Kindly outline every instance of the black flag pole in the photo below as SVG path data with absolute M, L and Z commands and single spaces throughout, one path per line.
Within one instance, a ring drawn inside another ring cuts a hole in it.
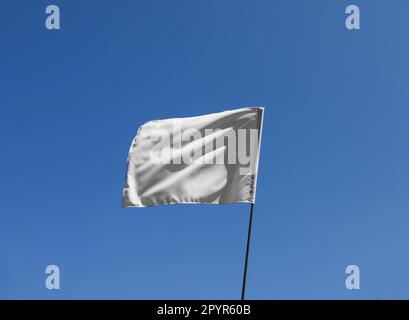
M 247 243 L 246 250 L 245 262 L 244 269 L 243 282 L 242 289 L 241 300 L 244 300 L 245 298 L 246 281 L 247 273 L 248 260 L 250 244 L 251 234 L 252 223 L 253 217 L 253 211 L 254 205 L 255 204 L 251 203 L 250 212 L 249 224 L 248 231 Z
M 255 199 L 255 189 L 254 187 L 253 201 L 251 204 L 250 209 L 250 213 L 248 231 L 246 250 L 245 262 L 244 269 L 242 289 L 241 300 L 244 300 L 245 298 L 246 281 L 247 275 L 248 262 L 250 246 L 251 234 L 253 216 L 253 212 Z M 262 128 L 263 124 L 264 108 L 258 108 L 258 121 L 257 128 L 259 128 L 258 141 L 258 146 L 256 174 L 254 179 L 254 185 L 256 188 L 257 182 L 257 174 L 259 158 L 261 143 Z

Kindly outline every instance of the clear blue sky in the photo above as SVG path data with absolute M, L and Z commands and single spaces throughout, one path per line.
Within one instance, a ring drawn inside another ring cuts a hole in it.
M 409 298 L 409 86 L 409 2 L 405 0 L 342 1 L 314 0 L 305 1 L 273 0 L 116 1 L 8 0 L 1 3 L 0 36 L 0 143 L 1 147 L 0 212 L 0 298 L 48 298 L 175 299 L 240 298 L 249 209 L 249 205 L 182 205 L 135 209 L 120 208 L 129 145 L 139 125 L 151 119 L 198 115 L 251 105 L 265 105 L 264 130 L 248 277 L 247 296 L 252 299 L 311 298 Z M 345 28 L 345 8 L 352 2 L 361 7 L 361 30 L 353 33 Z M 44 25 L 47 4 L 58 4 L 61 10 L 61 31 L 47 31 Z M 56 263 L 61 269 L 61 291 L 50 291 L 45 288 L 45 266 Z M 345 267 L 355 263 L 361 268 L 361 291 L 350 291 L 345 288 Z

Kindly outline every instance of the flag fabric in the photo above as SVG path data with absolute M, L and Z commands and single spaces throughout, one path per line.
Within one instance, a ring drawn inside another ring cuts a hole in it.
M 122 201 L 123 207 L 144 207 L 156 205 L 183 203 L 200 203 L 225 204 L 238 202 L 255 203 L 258 166 L 264 108 L 260 107 L 248 107 L 200 116 L 159 120 L 147 122 L 139 128 L 130 148 L 128 158 L 127 174 Z

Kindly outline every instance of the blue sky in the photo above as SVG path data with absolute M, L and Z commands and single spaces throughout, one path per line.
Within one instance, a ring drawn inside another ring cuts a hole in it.
M 249 209 L 249 205 L 181 205 L 134 209 L 120 208 L 129 145 L 139 125 L 152 119 L 198 115 L 251 105 L 262 105 L 266 107 L 246 296 L 251 299 L 374 299 L 409 298 L 409 195 L 409 65 L 408 18 L 409 4 L 406 0 L 336 1 L 320 0 L 298 1 L 283 0 L 107 1 L 48 1 L 8 0 L 1 3 L 0 36 L 0 108 L 1 177 L 0 182 L 0 299 L 240 299 Z M 351 2 L 361 7 L 361 30 L 350 32 L 345 27 L 345 8 Z M 55 263 L 61 268 L 61 291 L 50 291 L 45 288 L 45 267 Z M 58 4 L 61 11 L 61 31 L 48 31 L 45 27 L 45 6 Z M 345 289 L 345 267 L 351 264 L 359 265 L 361 272 L 361 289 L 352 291 Z

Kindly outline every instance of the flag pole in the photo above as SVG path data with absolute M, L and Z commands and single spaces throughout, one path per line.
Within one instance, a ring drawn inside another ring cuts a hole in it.
M 255 204 L 251 203 L 250 212 L 249 224 L 248 231 L 247 243 L 246 250 L 245 264 L 244 269 L 243 282 L 242 289 L 241 300 L 244 300 L 245 298 L 246 281 L 247 273 L 248 260 L 250 244 L 251 236 L 251 232 L 253 216 L 253 211 L 254 205 Z
M 245 294 L 246 284 L 247 272 L 249 252 L 250 247 L 251 233 L 253 217 L 253 213 L 255 198 L 255 188 L 254 190 L 253 201 L 251 204 L 250 209 L 250 213 L 248 231 L 246 250 L 245 262 L 244 269 L 242 289 L 241 300 L 245 300 Z M 264 108 L 258 108 L 258 128 L 260 128 L 260 131 L 258 137 L 258 143 L 257 164 L 257 170 L 258 168 L 259 159 L 260 151 L 261 141 L 263 122 L 264 112 Z M 257 182 L 257 173 L 255 177 L 254 185 L 256 188 Z

